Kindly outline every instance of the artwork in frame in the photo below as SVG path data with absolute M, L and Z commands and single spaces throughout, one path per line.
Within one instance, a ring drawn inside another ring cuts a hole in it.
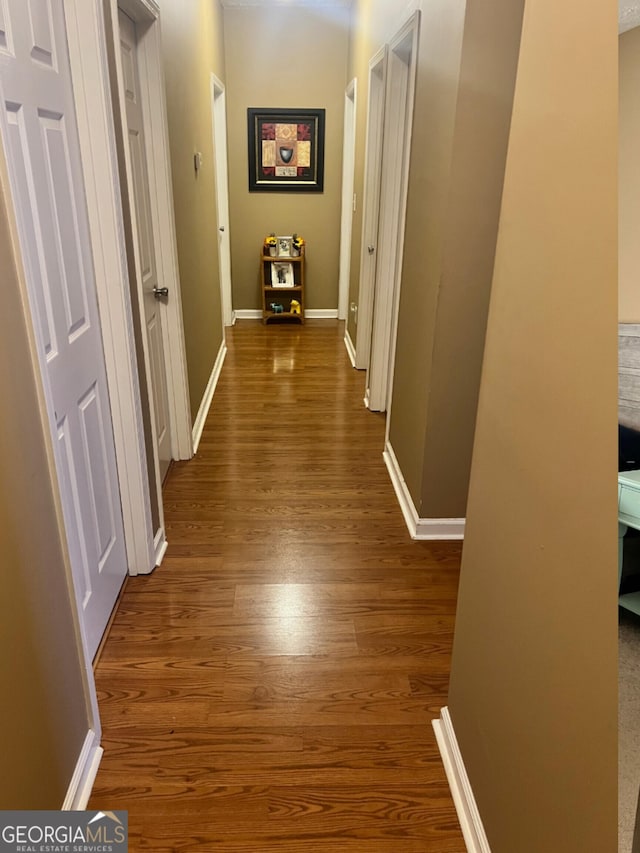
M 323 192 L 325 109 L 294 109 L 248 108 L 249 192 Z
M 283 263 L 273 262 L 271 265 L 271 271 L 272 287 L 283 288 L 290 287 L 294 287 L 294 282 L 293 263 Z
M 277 253 L 278 257 L 292 257 L 292 243 L 293 239 L 292 236 L 277 236 Z

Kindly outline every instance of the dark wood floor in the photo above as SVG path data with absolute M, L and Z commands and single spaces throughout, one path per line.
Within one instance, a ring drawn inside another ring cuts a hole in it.
M 169 549 L 162 566 L 150 577 L 129 579 L 96 671 L 105 751 L 90 808 L 129 809 L 130 850 L 311 853 L 462 853 L 465 849 L 430 723 L 446 700 L 460 553 L 458 544 L 413 542 L 408 534 L 382 459 L 385 419 L 363 408 L 364 374 L 350 367 L 337 321 L 310 321 L 306 326 L 268 326 L 245 320 L 229 331 L 228 354 L 196 459 L 173 466 L 164 490 Z

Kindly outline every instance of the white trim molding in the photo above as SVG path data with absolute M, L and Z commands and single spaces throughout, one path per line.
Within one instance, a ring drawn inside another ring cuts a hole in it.
M 109 388 L 129 575 L 149 572 L 153 567 L 153 535 L 143 425 L 123 228 L 121 200 L 115 134 L 112 121 L 102 4 L 97 0 L 65 0 L 65 14 L 90 230 L 108 384 Z
M 376 252 L 378 242 L 380 213 L 379 209 L 382 167 L 382 141 L 383 135 L 386 85 L 387 49 L 385 45 L 369 60 L 366 134 L 362 204 L 363 209 L 360 254 L 360 268 L 358 298 L 358 320 L 356 336 L 356 368 L 368 370 L 370 358 L 377 259 Z
M 402 473 L 391 444 L 387 441 L 383 457 L 386 465 L 408 529 L 412 539 L 421 540 L 459 540 L 464 538 L 465 518 L 420 518 Z
M 305 318 L 310 319 L 338 319 L 338 308 L 335 309 L 305 309 Z
M 416 531 L 413 538 L 417 540 L 460 540 L 464 539 L 465 524 L 465 518 L 418 518 L 416 526 Z
M 338 319 L 348 320 L 352 245 L 353 219 L 356 206 L 355 179 L 356 155 L 357 105 L 357 78 L 352 78 L 345 90 L 343 131 L 342 183 L 341 194 L 341 215 L 339 261 L 338 304 Z
M 158 3 L 153 0 L 118 0 L 118 6 L 130 17 L 134 19 L 139 15 L 141 20 L 145 20 L 152 23 L 160 14 L 160 9 Z
M 263 315 L 262 310 L 258 309 L 234 309 L 234 320 L 262 319 Z
M 432 723 L 461 827 L 468 853 L 491 853 L 487 837 L 458 743 L 450 714 L 447 707 L 443 707 L 439 721 L 433 719 Z
M 174 210 L 163 71 L 159 10 L 156 3 L 149 0 L 106 0 L 105 6 L 108 10 L 108 34 L 118 87 L 113 107 L 124 164 L 121 180 L 125 207 L 129 212 L 129 227 L 132 243 L 133 262 L 136 272 L 134 285 L 139 305 L 143 306 L 142 270 L 135 212 L 134 182 L 129 149 L 126 139 L 126 112 L 118 14 L 120 5 L 137 25 L 137 55 L 141 94 L 141 105 L 145 130 L 145 153 L 147 161 L 152 225 L 159 286 L 168 286 L 170 298 L 157 306 L 162 322 L 163 359 L 166 371 L 172 459 L 190 459 L 192 449 L 190 408 L 174 216 Z M 157 445 L 153 397 L 150 393 L 151 427 L 157 493 L 161 494 L 161 481 Z M 145 373 L 149 391 L 153 388 L 150 356 L 147 336 L 144 332 L 140 338 L 143 357 L 139 369 Z M 159 509 L 161 525 L 164 519 L 161 498 Z
M 81 811 L 85 809 L 89 799 L 98 770 L 104 750 L 99 744 L 99 738 L 96 732 L 91 729 L 87 734 L 78 758 L 74 772 L 62 806 L 62 810 L 76 810 Z
M 194 422 L 192 431 L 193 447 L 193 455 L 197 453 L 198 448 L 206 420 L 213 398 L 216 387 L 220 376 L 227 351 L 226 343 L 223 341 L 221 345 L 215 362 L 196 417 Z
M 213 158 L 215 177 L 215 194 L 218 231 L 218 249 L 223 335 L 224 327 L 233 325 L 231 266 L 229 198 L 228 175 L 226 93 L 224 83 L 212 72 L 210 76 Z
M 345 346 L 351 363 L 353 368 L 356 368 L 356 351 L 351 338 L 349 334 L 348 329 L 346 329 L 344 339 Z
M 168 543 L 165 532 L 164 527 L 161 527 L 157 533 L 154 541 L 155 555 L 155 563 L 154 568 L 161 565 L 168 548 Z
M 420 27 L 420 13 L 416 11 L 388 44 L 382 148 L 382 157 L 378 231 L 371 348 L 367 379 L 370 393 L 370 408 L 375 411 L 387 411 L 386 440 L 388 440 L 391 410 L 402 274 L 416 80 L 418 63 L 418 39 Z
M 306 319 L 338 319 L 338 309 L 306 309 L 304 313 Z M 262 319 L 264 313 L 259 309 L 234 309 L 235 318 L 233 320 Z

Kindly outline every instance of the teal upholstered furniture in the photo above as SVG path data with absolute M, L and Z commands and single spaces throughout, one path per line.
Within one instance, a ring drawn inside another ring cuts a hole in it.
M 619 571 L 618 584 L 620 585 L 623 562 L 623 538 L 629 526 L 640 531 L 640 470 L 618 473 L 618 506 L 619 534 L 618 565 Z M 619 605 L 640 615 L 640 591 L 619 595 Z

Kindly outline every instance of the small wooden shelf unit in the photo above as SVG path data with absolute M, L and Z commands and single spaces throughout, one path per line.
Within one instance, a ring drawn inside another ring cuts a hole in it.
M 270 320 L 298 320 L 302 325 L 304 321 L 305 302 L 304 298 L 305 280 L 305 256 L 303 247 L 299 256 L 293 257 L 274 257 L 270 255 L 265 255 L 262 249 L 260 256 L 260 282 L 262 293 L 263 323 L 267 324 Z M 280 287 L 272 285 L 272 267 L 273 263 L 292 263 L 294 278 L 294 286 Z M 292 299 L 296 299 L 300 304 L 300 314 L 295 314 L 288 310 Z M 279 313 L 274 312 L 270 307 L 272 303 L 282 305 L 283 311 Z

